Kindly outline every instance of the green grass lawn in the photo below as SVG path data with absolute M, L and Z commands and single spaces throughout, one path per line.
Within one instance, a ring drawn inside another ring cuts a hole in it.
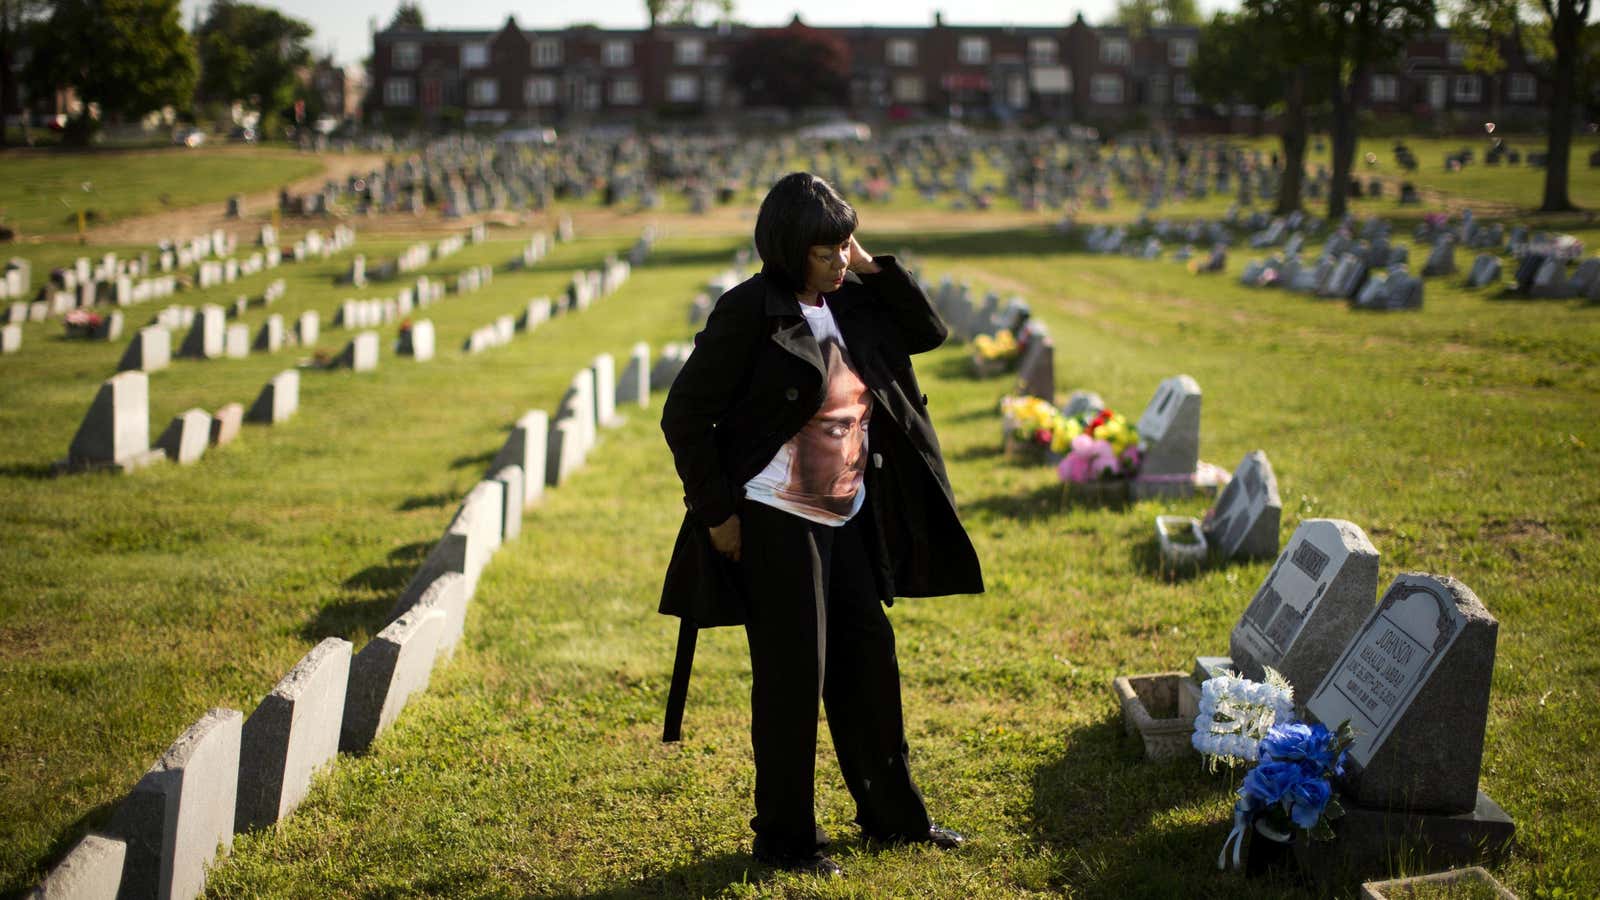
M 213 896 L 1020 896 L 1314 896 L 1299 885 L 1215 872 L 1235 783 L 1190 761 L 1148 764 L 1123 729 L 1108 685 L 1114 675 L 1188 668 L 1195 654 L 1225 652 L 1229 631 L 1270 563 L 1232 564 L 1173 582 L 1154 564 L 1154 515 L 1201 512 L 1203 499 L 1090 510 L 1063 503 L 1052 472 L 1002 460 L 996 404 L 1005 382 L 971 380 L 964 348 L 949 346 L 918 360 L 965 521 L 985 566 L 988 594 L 895 604 L 913 764 L 935 817 L 975 839 L 959 855 L 861 848 L 823 729 L 817 805 L 849 877 L 828 886 L 758 868 L 749 859 L 748 661 L 736 629 L 703 634 L 682 745 L 658 743 L 676 623 L 653 612 L 682 501 L 656 422 L 660 397 L 603 437 L 587 468 L 548 496 L 485 572 L 456 658 L 367 756 L 341 759 L 296 815 L 273 830 L 242 836 L 210 881 Z M 168 743 L 211 705 L 249 710 L 301 655 L 329 634 L 363 645 L 523 410 L 554 407 L 572 374 L 598 353 L 687 338 L 687 301 L 747 238 L 671 238 L 617 295 L 475 358 L 458 353 L 464 336 L 633 242 L 620 233 L 559 246 L 540 266 L 420 313 L 437 323 L 440 357 L 429 364 L 393 356 L 390 325 L 377 373 L 303 372 L 300 413 L 274 429 L 255 426 L 193 467 L 161 466 L 129 476 L 45 477 L 125 345 L 66 343 L 55 323 L 26 325 L 23 350 L 0 365 L 0 809 L 0 893 L 27 889 L 84 831 L 96 827 Z M 1495 874 L 1523 897 L 1600 893 L 1600 784 L 1590 768 L 1600 665 L 1586 599 L 1599 575 L 1600 307 L 1577 301 L 1517 301 L 1431 279 L 1422 312 L 1381 315 L 1188 273 L 1179 264 L 1085 257 L 1044 227 L 989 233 L 881 234 L 865 212 L 862 237 L 871 250 L 914 249 L 925 273 L 1028 298 L 1056 337 L 1058 388 L 1090 387 L 1134 417 L 1164 376 L 1187 371 L 1203 386 L 1202 456 L 1229 469 L 1256 447 L 1270 454 L 1284 499 L 1283 539 L 1307 516 L 1350 518 L 1382 552 L 1381 587 L 1398 571 L 1434 571 L 1463 579 L 1502 622 L 1481 784 L 1519 822 L 1519 851 Z M 153 436 L 181 409 L 251 401 L 265 380 L 310 351 L 303 347 L 243 360 L 181 361 L 151 377 Z M 327 328 L 339 299 L 393 292 L 335 288 L 338 259 L 265 273 L 176 302 L 226 302 L 284 276 L 288 297 L 245 321 L 314 307 L 324 315 L 323 348 L 337 351 L 349 334 Z M 430 275 L 512 258 L 518 242 L 502 238 L 429 266 Z M 408 243 L 361 238 L 370 267 Z M 43 245 L 38 259 L 74 256 L 73 247 Z M 130 327 L 159 307 L 134 307 Z
M 72 233 L 77 229 L 76 215 L 80 210 L 90 217 L 90 225 L 205 203 L 220 203 L 233 194 L 269 190 L 323 170 L 321 157 L 287 149 L 243 147 L 189 148 L 176 147 L 153 150 L 95 150 L 79 152 L 0 150 L 0 222 L 24 235 Z

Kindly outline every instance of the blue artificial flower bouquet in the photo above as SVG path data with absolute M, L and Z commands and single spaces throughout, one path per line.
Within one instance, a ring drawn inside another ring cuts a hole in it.
M 1332 780 L 1344 773 L 1344 765 L 1354 734 L 1348 720 L 1331 732 L 1323 725 L 1290 721 L 1272 725 L 1258 746 L 1259 763 L 1244 777 L 1234 809 L 1234 825 L 1218 857 L 1218 868 L 1224 868 L 1231 845 L 1234 867 L 1239 867 L 1241 850 L 1246 831 L 1252 827 L 1265 838 L 1285 842 L 1294 838 L 1294 829 L 1304 830 L 1312 839 L 1326 840 L 1334 837 L 1330 822 L 1345 814 L 1332 789 Z

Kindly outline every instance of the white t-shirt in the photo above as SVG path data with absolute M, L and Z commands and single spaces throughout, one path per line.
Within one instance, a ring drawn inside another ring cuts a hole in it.
M 854 368 L 837 325 L 824 297 L 824 304 L 814 307 L 801 303 L 801 311 L 821 349 L 827 375 L 827 390 L 824 402 L 812 419 L 779 449 L 771 461 L 744 485 L 747 498 L 818 523 L 833 526 L 845 524 L 861 509 L 865 499 L 863 478 L 868 455 L 868 431 L 873 405 L 872 396 Z

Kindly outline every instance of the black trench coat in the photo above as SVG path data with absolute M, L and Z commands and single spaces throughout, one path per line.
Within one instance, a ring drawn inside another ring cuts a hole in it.
M 820 410 L 827 389 L 821 349 L 803 318 L 795 295 L 761 273 L 725 293 L 717 302 L 665 401 L 661 425 L 685 490 L 686 513 L 665 578 L 659 612 L 682 618 L 692 651 L 692 628 L 745 624 L 748 605 L 736 564 L 714 550 L 707 530 L 735 513 L 744 485 Z M 876 257 L 882 272 L 851 277 L 827 298 L 852 360 L 875 402 L 869 438 L 865 486 L 874 534 L 868 541 L 881 599 L 983 592 L 980 562 L 960 522 L 938 442 L 909 356 L 940 346 L 948 333 L 923 291 L 892 256 Z

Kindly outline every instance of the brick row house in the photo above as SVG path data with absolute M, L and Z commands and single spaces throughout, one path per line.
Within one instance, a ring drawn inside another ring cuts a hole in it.
M 548 30 L 523 30 L 512 17 L 496 31 L 386 29 L 374 33 L 367 110 L 374 124 L 495 126 L 621 122 L 647 115 L 720 117 L 742 108 L 741 92 L 728 75 L 733 50 L 753 29 L 737 24 L 620 29 L 579 26 Z M 1189 72 L 1198 51 L 1198 27 L 1155 28 L 1135 36 L 1123 28 L 1090 26 L 1080 17 L 1065 26 L 954 26 L 936 16 L 932 27 L 818 27 L 844 42 L 850 55 L 850 87 L 836 106 L 868 120 L 950 117 L 976 121 L 1073 122 L 1102 125 L 1165 122 L 1180 128 L 1216 127 L 1222 120 L 1196 95 Z M 1379 113 L 1465 116 L 1522 111 L 1532 118 L 1547 93 L 1517 53 L 1507 53 L 1508 70 L 1492 77 L 1466 72 L 1459 45 L 1441 31 L 1413 42 L 1398 66 L 1371 74 L 1362 87 L 1369 108 Z

